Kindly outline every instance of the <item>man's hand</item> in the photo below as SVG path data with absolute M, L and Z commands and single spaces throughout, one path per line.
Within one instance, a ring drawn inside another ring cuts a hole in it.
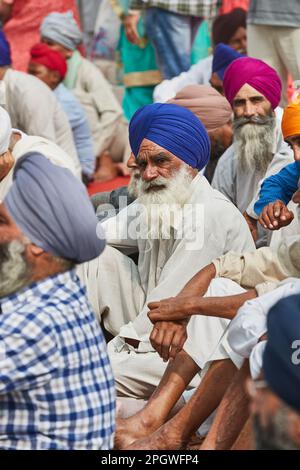
M 14 164 L 14 158 L 11 152 L 9 151 L 6 152 L 6 153 L 0 156 L 0 181 L 2 181 L 7 175 L 13 166 Z
M 140 41 L 140 38 L 138 34 L 137 27 L 140 16 L 139 12 L 129 14 L 124 21 L 125 33 L 128 40 L 130 42 L 136 45 L 138 45 Z
M 254 241 L 255 242 L 256 242 L 258 237 L 257 230 L 257 220 L 251 217 L 246 213 L 248 212 L 244 212 L 243 216 L 245 218 L 249 228 Z
M 272 230 L 277 230 L 281 228 L 290 224 L 294 218 L 293 212 L 288 209 L 284 203 L 280 200 L 276 200 L 275 202 L 270 203 L 266 206 L 264 208 L 260 215 L 259 220 L 260 224 L 266 229 Z
M 181 351 L 187 338 L 187 333 L 186 329 L 187 325 L 187 321 L 183 321 L 181 322 L 157 322 L 154 327 L 150 336 L 150 342 L 153 347 L 163 359 L 165 363 L 170 359 L 174 359 L 177 353 Z
M 149 303 L 148 306 L 150 310 L 148 313 L 148 317 L 153 324 L 159 321 L 179 321 L 188 320 L 190 317 L 189 308 L 191 304 L 192 297 L 184 297 L 176 296 L 178 297 L 173 297 L 159 301 Z
M 298 189 L 294 194 L 292 198 L 292 201 L 296 204 L 300 204 L 300 189 Z

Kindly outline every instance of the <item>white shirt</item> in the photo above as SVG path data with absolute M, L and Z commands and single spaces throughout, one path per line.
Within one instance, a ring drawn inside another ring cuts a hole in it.
M 75 166 L 72 158 L 58 146 L 52 142 L 42 137 L 33 136 L 29 136 L 19 131 L 13 131 L 21 134 L 21 138 L 15 145 L 12 152 L 15 161 L 14 165 L 4 179 L 0 181 L 0 201 L 3 201 L 13 181 L 13 173 L 14 167 L 18 159 L 29 152 L 38 152 L 42 154 L 54 164 L 70 170 L 73 174 L 79 178 L 81 178 L 81 169 Z
M 196 243 L 191 245 L 185 237 L 176 239 L 182 218 L 173 226 L 171 239 L 160 240 L 148 240 L 137 239 L 134 224 L 132 234 L 126 234 L 129 223 L 137 220 L 138 200 L 123 210 L 115 217 L 109 219 L 102 224 L 106 234 L 108 244 L 121 250 L 128 249 L 139 251 L 138 269 L 140 277 L 141 286 L 145 294 L 146 301 L 140 313 L 134 321 L 121 328 L 120 336 L 138 339 L 147 343 L 152 326 L 147 316 L 148 309 L 147 304 L 152 301 L 177 295 L 184 286 L 200 269 L 208 264 L 218 256 L 231 250 L 241 252 L 254 250 L 254 244 L 245 220 L 236 208 L 220 193 L 212 189 L 204 176 L 198 175 L 191 183 L 192 194 L 188 202 L 193 216 L 200 216 L 196 225 L 196 233 L 199 238 Z M 186 217 L 185 222 L 186 233 L 191 230 L 196 217 Z M 122 227 L 118 235 L 116 231 L 117 227 Z
M 213 56 L 211 55 L 206 58 L 201 60 L 197 63 L 192 66 L 188 71 L 182 73 L 176 77 L 169 80 L 163 80 L 160 84 L 155 87 L 153 96 L 154 102 L 159 102 L 163 103 L 175 97 L 178 92 L 188 85 L 192 85 L 196 84 L 201 85 L 210 85 L 210 80 L 212 73 L 212 66 Z

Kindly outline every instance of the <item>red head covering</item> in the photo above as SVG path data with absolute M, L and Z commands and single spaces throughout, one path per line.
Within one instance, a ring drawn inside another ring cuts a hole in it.
M 57 71 L 61 76 L 63 80 L 67 72 L 67 64 L 66 60 L 63 55 L 59 52 L 50 48 L 47 44 L 39 43 L 32 47 L 31 52 L 31 58 L 30 62 L 38 64 L 43 65 L 49 69 Z
M 278 106 L 281 96 L 282 84 L 280 78 L 275 70 L 264 62 L 260 60 L 248 57 L 243 57 L 235 60 L 229 65 L 225 72 L 223 84 L 225 95 L 228 101 L 232 104 L 235 97 L 244 84 L 248 84 L 254 88 L 268 99 L 272 106 L 273 110 Z

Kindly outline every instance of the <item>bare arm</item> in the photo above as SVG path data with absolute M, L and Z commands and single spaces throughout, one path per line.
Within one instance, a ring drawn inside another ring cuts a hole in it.
M 187 320 L 192 315 L 204 315 L 228 319 L 232 319 L 236 315 L 237 311 L 246 301 L 257 297 L 257 293 L 255 289 L 251 290 L 241 294 L 223 297 L 205 297 L 194 296 L 178 299 L 178 298 L 162 300 L 162 301 L 149 304 L 150 310 L 148 316 L 152 323 L 156 323 L 158 321 L 180 321 Z M 175 303 L 179 304 L 176 308 Z

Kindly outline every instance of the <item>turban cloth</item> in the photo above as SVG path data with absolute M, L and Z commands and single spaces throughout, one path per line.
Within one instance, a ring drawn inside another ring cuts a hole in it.
M 17 161 L 14 172 L 14 179 L 13 184 L 4 200 L 4 204 L 13 219 L 25 236 L 45 251 L 53 255 L 72 260 L 78 263 L 88 261 L 95 258 L 103 251 L 105 244 L 103 233 L 100 228 L 92 205 L 89 199 L 84 185 L 73 176 L 69 170 L 57 166 L 53 164 L 41 154 L 32 152 L 25 155 Z
M 4 66 L 8 66 L 11 65 L 12 61 L 11 60 L 11 53 L 10 46 L 3 31 L 0 31 L 0 67 Z
M 190 85 L 182 89 L 172 100 L 167 103 L 179 105 L 189 110 L 198 117 L 209 133 L 229 122 L 232 114 L 232 110 L 230 105 L 226 98 L 222 96 L 219 92 L 210 86 L 202 85 Z
M 8 151 L 9 145 L 10 140 L 12 132 L 11 120 L 9 115 L 5 109 L 1 107 L 0 108 L 0 155 L 1 155 Z
M 230 47 L 222 43 L 219 43 L 214 50 L 212 68 L 212 72 L 218 75 L 219 79 L 223 81 L 226 68 L 235 60 L 244 56 Z
M 154 103 L 141 108 L 135 113 L 130 122 L 129 129 L 129 138 L 132 151 L 135 157 L 137 157 L 143 139 L 148 139 L 172 153 L 179 158 L 192 167 L 200 170 L 207 164 L 210 154 L 210 143 L 208 135 L 205 128 L 198 118 L 190 111 L 180 106 L 169 104 Z
M 300 332 L 300 295 L 294 295 L 281 300 L 270 310 L 267 323 L 268 331 L 268 339 L 263 358 L 263 370 L 266 381 L 275 394 L 283 401 L 300 413 L 300 364 L 298 362 L 300 358 L 300 354 L 296 352 L 299 348 Z
M 232 62 L 226 70 L 225 72 L 223 84 L 224 88 L 224 93 L 229 102 L 232 104 L 235 97 L 243 85 L 247 84 L 251 86 L 265 97 L 271 103 L 273 110 L 277 107 L 280 101 L 281 97 L 282 83 L 276 71 L 264 62 L 257 59 L 246 57 L 242 57 Z
M 61 45 L 70 50 L 75 50 L 82 41 L 83 40 L 83 36 L 75 20 L 72 12 L 70 11 L 64 13 L 56 13 L 58 12 L 51 13 L 45 17 L 40 27 L 40 32 L 42 37 L 49 39 L 56 43 Z
M 246 28 L 246 18 L 247 14 L 246 11 L 240 8 L 236 8 L 229 13 L 223 15 L 219 15 L 214 22 L 212 28 L 212 37 L 214 46 L 222 42 L 223 43 L 228 44 L 231 39 L 239 28 L 240 27 Z
M 46 44 L 40 43 L 32 47 L 31 52 L 31 58 L 30 62 L 42 65 L 51 70 L 56 71 L 59 73 L 62 79 L 64 78 L 67 72 L 67 64 L 66 60 L 63 55 L 59 52 L 53 49 Z
M 285 139 L 291 136 L 300 135 L 300 103 L 290 103 L 285 109 L 283 114 L 282 123 L 282 130 L 284 138 Z

